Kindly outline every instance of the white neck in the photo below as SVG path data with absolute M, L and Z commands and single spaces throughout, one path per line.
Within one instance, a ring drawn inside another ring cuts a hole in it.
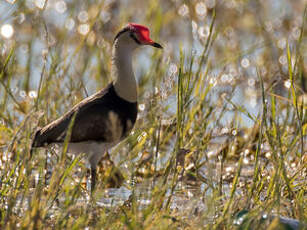
M 137 85 L 133 70 L 132 63 L 132 56 L 134 49 L 133 47 L 122 44 L 121 40 L 116 40 L 113 46 L 112 51 L 112 59 L 111 76 L 112 74 L 114 88 L 116 92 L 121 98 L 126 100 L 130 102 L 137 102 Z

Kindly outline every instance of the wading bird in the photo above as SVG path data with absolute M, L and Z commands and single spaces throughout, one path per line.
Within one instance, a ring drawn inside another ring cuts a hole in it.
M 120 31 L 115 37 L 112 49 L 112 57 L 111 76 L 113 80 L 106 88 L 83 100 L 72 108 L 64 115 L 42 128 L 36 131 L 31 148 L 31 155 L 35 147 L 46 147 L 51 144 L 63 145 L 64 140 L 68 132 L 70 123 L 72 123 L 72 125 L 68 147 L 68 152 L 76 154 L 85 153 L 90 164 L 91 170 L 91 191 L 94 191 L 96 180 L 96 167 L 106 151 L 124 139 L 129 134 L 135 123 L 137 116 L 137 85 L 132 66 L 132 56 L 134 51 L 139 47 L 143 45 L 148 45 L 162 49 L 161 45 L 151 40 L 149 36 L 149 30 L 147 27 L 134 23 L 130 23 Z

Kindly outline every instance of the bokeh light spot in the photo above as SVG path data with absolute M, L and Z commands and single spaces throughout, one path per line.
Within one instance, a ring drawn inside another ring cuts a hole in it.
M 187 5 L 186 4 L 182 4 L 184 5 L 181 5 L 178 11 L 178 14 L 183 17 L 187 16 L 189 13 L 189 9 Z
M 55 7 L 56 11 L 61 14 L 62 14 L 67 10 L 67 6 L 65 1 L 58 1 L 57 3 L 56 1 Z
M 206 15 L 207 11 L 207 7 L 206 6 L 203 2 L 200 2 L 196 4 L 195 9 L 196 13 L 200 16 L 202 17 Z
M 78 16 L 78 20 L 83 23 L 87 22 L 88 18 L 88 13 L 85 11 L 81 11 Z
M 8 39 L 12 37 L 14 33 L 14 30 L 12 25 L 8 24 L 4 24 L 3 26 L 2 24 L 1 30 L 1 34 L 3 37 Z
M 286 80 L 284 83 L 284 85 L 288 90 L 291 86 L 291 81 L 290 80 Z
M 72 30 L 73 29 L 75 25 L 75 21 L 71 18 L 70 18 L 66 20 L 65 24 L 65 28 L 69 30 Z
M 244 68 L 248 68 L 250 66 L 250 62 L 248 58 L 243 58 L 241 61 L 241 66 Z
M 82 24 L 78 26 L 78 32 L 82 35 L 87 35 L 89 31 L 89 29 L 90 29 L 88 24 Z

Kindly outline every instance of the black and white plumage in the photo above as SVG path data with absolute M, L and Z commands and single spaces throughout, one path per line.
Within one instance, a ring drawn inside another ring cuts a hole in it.
M 34 137 L 31 148 L 31 155 L 35 147 L 45 147 L 51 144 L 62 144 L 67 134 L 68 128 L 72 118 L 75 117 L 68 146 L 68 152 L 77 154 L 81 153 L 85 153 L 90 164 L 91 168 L 91 191 L 95 188 L 96 171 L 96 167 L 106 151 L 118 143 L 126 137 L 134 126 L 137 116 L 137 85 L 132 66 L 132 55 L 135 49 L 142 45 L 150 45 L 157 48 L 162 48 L 162 46 L 152 41 L 149 37 L 149 30 L 144 26 L 136 24 L 130 23 L 115 36 L 112 52 L 112 64 L 111 73 L 113 80 L 106 88 L 85 99 L 76 105 L 64 115 L 37 131 Z

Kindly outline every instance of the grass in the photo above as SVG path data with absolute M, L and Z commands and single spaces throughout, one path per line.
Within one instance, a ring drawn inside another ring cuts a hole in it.
M 264 216 L 284 216 L 306 223 L 307 214 L 306 199 L 306 135 L 307 129 L 306 96 L 306 7 L 302 1 L 296 1 L 302 7 L 295 7 L 291 1 L 278 5 L 263 2 L 233 1 L 233 5 L 216 1 L 214 8 L 207 2 L 207 13 L 203 16 L 197 15 L 197 2 L 153 1 L 146 2 L 135 0 L 128 6 L 111 1 L 77 2 L 67 2 L 65 14 L 61 14 L 45 5 L 40 9 L 20 0 L 12 4 L 1 2 L 0 9 L 9 9 L 0 18 L 0 24 L 9 23 L 13 25 L 15 33 L 12 38 L 0 40 L 1 53 L 0 70 L 0 229 L 248 229 L 291 229 L 277 219 L 273 220 Z M 139 115 L 136 126 L 130 136 L 111 151 L 110 159 L 101 164 L 97 188 L 93 200 L 89 200 L 86 182 L 87 169 L 81 155 L 75 158 L 52 147 L 45 150 L 37 150 L 29 161 L 30 143 L 37 126 L 42 126 L 58 117 L 74 104 L 107 84 L 110 80 L 110 49 L 114 34 L 128 21 L 135 21 L 150 26 L 152 37 L 166 47 L 162 52 L 143 48 L 135 64 L 139 85 Z M 288 3 L 288 12 L 274 21 L 274 12 L 279 7 L 285 10 Z M 82 22 L 79 13 L 83 10 L 88 13 L 88 19 Z M 90 31 L 83 35 L 78 30 L 82 24 Z M 69 19 L 74 19 L 75 27 L 70 31 Z

